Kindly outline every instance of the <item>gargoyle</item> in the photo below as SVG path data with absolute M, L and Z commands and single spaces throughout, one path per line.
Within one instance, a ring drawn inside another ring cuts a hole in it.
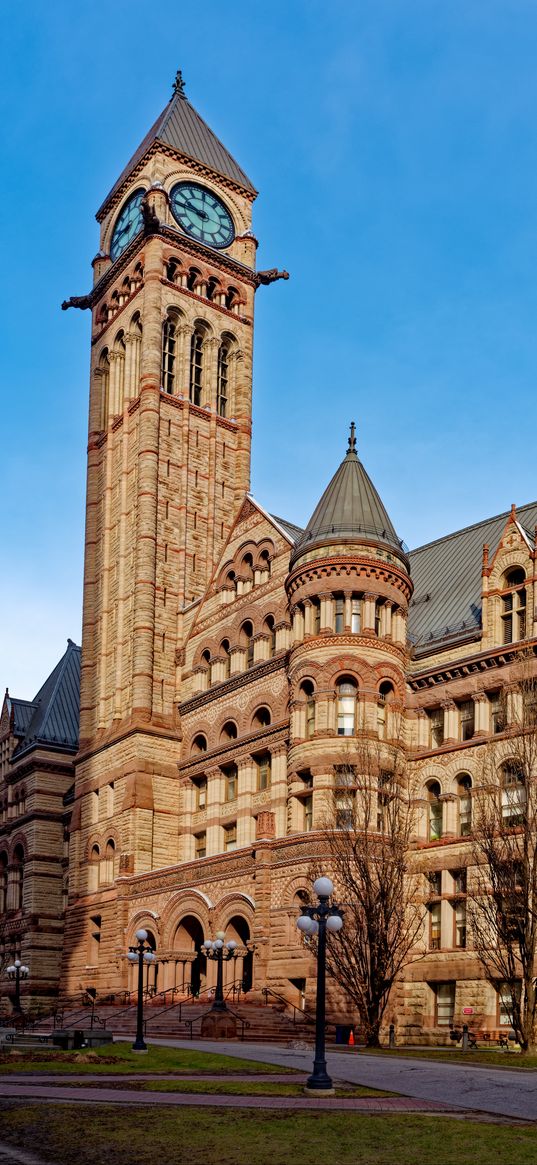
M 82 296 L 72 296 L 67 300 L 62 302 L 61 307 L 62 310 L 66 310 L 72 307 L 83 310 L 92 308 L 92 293 Z
M 256 286 L 272 284 L 275 281 L 281 279 L 287 280 L 289 278 L 289 274 L 286 270 L 280 271 L 276 268 L 256 272 Z

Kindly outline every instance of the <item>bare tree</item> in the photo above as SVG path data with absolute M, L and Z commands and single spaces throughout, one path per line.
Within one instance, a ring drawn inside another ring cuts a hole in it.
M 475 866 L 469 902 L 469 918 L 476 952 L 488 977 L 502 993 L 504 1008 L 523 1051 L 535 1051 L 537 1047 L 537 679 L 534 652 L 524 654 L 519 663 L 515 680 L 503 697 L 498 728 L 503 732 L 502 741 L 491 744 L 484 761 L 481 787 L 475 792 L 473 811 L 473 854 Z
M 368 1046 L 379 1046 L 381 1027 L 392 987 L 405 966 L 423 953 L 417 946 L 423 923 L 423 908 L 419 893 L 419 875 L 413 872 L 410 861 L 410 847 L 415 828 L 404 749 L 398 745 L 364 739 L 345 754 L 344 763 L 336 767 L 336 784 L 332 809 L 325 823 L 325 851 L 337 885 L 337 896 L 344 909 L 344 927 L 327 948 L 327 971 L 356 1006 Z

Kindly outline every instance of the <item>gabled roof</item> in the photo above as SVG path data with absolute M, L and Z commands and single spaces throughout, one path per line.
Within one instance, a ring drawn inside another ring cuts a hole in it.
M 399 550 L 405 549 L 397 534 L 377 491 L 357 455 L 355 445 L 354 424 L 352 424 L 347 453 L 321 498 L 304 532 L 298 540 L 292 555 L 292 563 L 305 550 L 334 538 L 359 542 L 381 541 Z
M 414 583 L 414 593 L 409 612 L 409 634 L 416 647 L 424 647 L 441 639 L 449 641 L 464 637 L 481 626 L 482 551 L 484 542 L 489 545 L 491 559 L 495 554 L 510 513 L 505 512 L 417 548 L 410 552 L 411 576 Z M 517 512 L 518 523 L 526 533 L 537 525 L 537 502 L 520 507 Z
M 10 699 L 13 735 L 20 737 L 24 735 L 27 730 L 36 709 L 35 703 L 28 701 L 16 699 Z
M 20 725 L 24 732 L 13 754 L 13 759 L 18 758 L 31 747 L 42 744 L 74 751 L 78 746 L 80 690 L 80 648 L 69 639 L 67 650 L 35 697 L 31 702 L 16 700 L 11 701 Z
M 139 146 L 104 201 L 97 214 L 98 219 L 109 201 L 113 197 L 153 144 L 159 142 L 170 147 L 180 154 L 204 164 L 215 173 L 226 177 L 255 195 L 255 188 L 245 173 L 219 139 L 201 117 L 184 95 L 182 79 L 176 80 L 172 97 Z

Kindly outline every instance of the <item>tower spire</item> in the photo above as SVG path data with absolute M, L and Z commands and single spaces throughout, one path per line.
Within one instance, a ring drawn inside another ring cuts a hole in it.
M 174 80 L 173 89 L 173 95 L 181 97 L 186 99 L 185 87 L 185 83 L 183 78 L 182 71 L 178 69 Z
M 353 420 L 350 425 L 350 433 L 348 443 L 347 455 L 351 453 L 356 454 L 356 426 Z

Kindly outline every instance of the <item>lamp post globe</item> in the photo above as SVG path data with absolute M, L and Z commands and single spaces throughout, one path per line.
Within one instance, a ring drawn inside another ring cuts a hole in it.
M 330 1094 L 334 1092 L 332 1080 L 327 1071 L 325 1051 L 326 991 L 326 949 L 327 933 L 337 933 L 343 926 L 342 910 L 335 904 L 328 904 L 334 889 L 332 881 L 328 877 L 321 876 L 316 881 L 313 888 L 319 900 L 317 905 L 302 907 L 302 912 L 297 921 L 297 927 L 305 937 L 317 937 L 317 979 L 315 1056 L 312 1074 L 307 1078 L 306 1092 Z
M 156 961 L 156 955 L 150 946 L 146 945 L 149 936 L 147 930 L 140 927 L 135 933 L 137 944 L 130 947 L 126 957 L 131 964 L 138 964 L 137 989 L 137 1025 L 135 1041 L 132 1046 L 132 1050 L 138 1052 L 147 1052 L 147 1046 L 144 1039 L 144 963 L 147 967 Z

